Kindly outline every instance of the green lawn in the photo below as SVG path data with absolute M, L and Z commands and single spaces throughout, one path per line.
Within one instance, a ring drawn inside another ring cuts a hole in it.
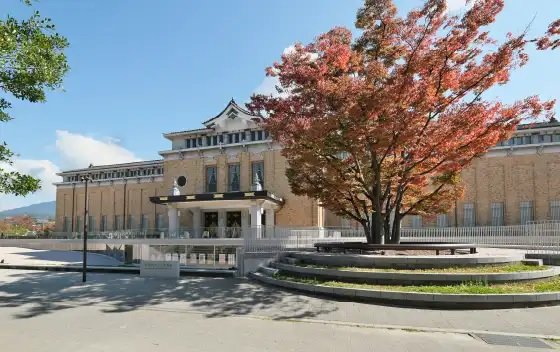
M 411 292 L 434 293 L 459 294 L 496 294 L 519 293 L 552 292 L 560 292 L 560 277 L 555 278 L 542 281 L 532 281 L 511 283 L 493 284 L 489 284 L 481 282 L 468 282 L 459 284 L 442 286 L 432 285 L 411 286 L 407 285 L 402 286 L 396 285 L 378 285 L 349 283 L 334 281 L 304 278 L 297 277 L 280 274 L 273 276 L 278 279 L 304 283 L 334 287 L 353 288 L 377 290 Z
M 470 267 L 453 267 L 445 268 L 423 269 L 410 269 L 372 268 L 350 267 L 322 266 L 318 265 L 298 264 L 298 266 L 313 268 L 332 269 L 346 271 L 369 272 L 381 272 L 424 273 L 502 273 L 520 272 L 539 271 L 549 269 L 549 266 L 532 266 L 519 263 L 515 263 L 513 264 L 489 265 L 485 265 Z

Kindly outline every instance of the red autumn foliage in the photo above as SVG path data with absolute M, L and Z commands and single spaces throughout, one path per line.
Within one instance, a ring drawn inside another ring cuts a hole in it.
M 469 10 L 460 17 L 447 15 L 445 0 L 427 0 L 422 8 L 411 11 L 405 18 L 398 17 L 396 8 L 391 0 L 366 0 L 364 7 L 359 10 L 356 23 L 362 34 L 354 41 L 350 29 L 334 28 L 307 45 L 297 44 L 294 50 L 283 55 L 281 61 L 267 69 L 267 75 L 279 77 L 278 96 L 254 95 L 248 105 L 251 110 L 262 114 L 264 124 L 274 139 L 283 145 L 283 153 L 289 164 L 287 174 L 293 193 L 318 199 L 323 206 L 337 214 L 358 221 L 364 228 L 369 242 L 398 242 L 400 238 L 400 220 L 407 214 L 431 215 L 447 211 L 462 193 L 460 173 L 471 161 L 510 136 L 522 119 L 536 117 L 545 112 L 551 115 L 554 102 L 542 102 L 535 95 L 508 105 L 488 98 L 483 94 L 490 88 L 508 83 L 510 72 L 525 65 L 528 59 L 525 34 L 510 35 L 499 45 L 484 28 L 494 22 L 503 7 L 503 0 L 482 0 L 474 2 Z
M 541 50 L 552 49 L 556 49 L 560 47 L 560 18 L 550 24 L 548 29 L 544 36 L 537 40 L 537 48 Z

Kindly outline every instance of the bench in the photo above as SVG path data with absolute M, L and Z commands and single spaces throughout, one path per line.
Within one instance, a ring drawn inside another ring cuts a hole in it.
M 404 251 L 413 250 L 434 250 L 439 256 L 441 251 L 449 250 L 451 255 L 455 254 L 457 249 L 468 249 L 471 255 L 476 253 L 476 245 L 472 244 L 433 243 L 412 243 L 390 244 L 371 244 L 360 242 L 326 242 L 324 243 L 315 243 L 314 246 L 318 252 L 330 252 L 334 249 L 342 250 L 344 254 L 348 250 L 358 250 L 360 254 L 364 251 L 387 250 L 400 250 Z

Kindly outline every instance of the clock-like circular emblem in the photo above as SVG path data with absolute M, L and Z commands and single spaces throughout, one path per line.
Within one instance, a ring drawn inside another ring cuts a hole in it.
M 177 184 L 181 187 L 186 185 L 187 180 L 185 176 L 181 176 L 177 178 Z

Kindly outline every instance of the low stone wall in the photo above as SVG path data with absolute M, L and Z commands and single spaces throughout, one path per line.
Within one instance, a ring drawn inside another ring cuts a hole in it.
M 261 273 L 257 272 L 249 274 L 249 277 L 264 283 L 289 289 L 293 289 L 304 292 L 352 300 L 377 302 L 400 305 L 453 309 L 487 309 L 549 305 L 560 303 L 560 292 L 540 293 L 500 294 L 449 294 L 423 293 L 392 291 L 372 290 L 349 288 L 332 287 L 320 285 L 314 285 L 276 279 Z
M 478 256 L 464 255 L 442 256 L 389 256 L 350 254 L 308 253 L 293 252 L 287 255 L 306 263 L 328 266 L 349 266 L 369 268 L 421 269 L 426 268 L 440 268 L 458 266 L 472 266 L 502 264 L 519 262 L 523 259 L 523 255 L 499 256 Z

